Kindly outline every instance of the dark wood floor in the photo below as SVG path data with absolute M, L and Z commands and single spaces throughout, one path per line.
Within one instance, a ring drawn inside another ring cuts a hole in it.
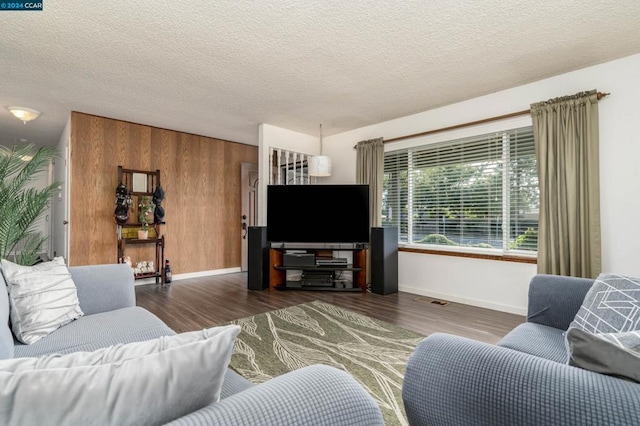
M 430 303 L 431 299 L 403 292 L 384 296 L 371 293 L 359 293 L 314 291 L 248 291 L 246 272 L 176 281 L 172 284 L 163 286 L 153 284 L 136 287 L 137 303 L 155 314 L 177 332 L 191 331 L 213 326 L 232 320 L 316 300 L 320 300 L 427 335 L 437 332 L 450 333 L 489 343 L 495 343 L 514 327 L 524 321 L 525 317 L 456 303 L 441 306 Z

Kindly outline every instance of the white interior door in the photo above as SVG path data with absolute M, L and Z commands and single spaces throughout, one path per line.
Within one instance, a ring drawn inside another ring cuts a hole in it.
M 69 159 L 69 147 L 68 142 L 59 144 L 59 151 L 60 157 L 56 159 L 53 170 L 54 180 L 61 183 L 58 193 L 54 197 L 51 204 L 52 216 L 52 222 L 51 226 L 52 232 L 52 244 L 53 256 L 63 256 L 68 265 L 69 259 L 69 226 L 68 222 L 69 214 L 69 190 L 70 186 Z
M 248 227 L 257 225 L 257 205 L 258 165 L 253 163 L 241 163 L 241 189 L 242 209 L 240 221 L 241 239 L 241 270 L 246 271 L 248 267 Z

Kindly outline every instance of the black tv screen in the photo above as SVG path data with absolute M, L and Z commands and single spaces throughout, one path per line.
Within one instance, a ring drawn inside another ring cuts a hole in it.
M 369 243 L 369 185 L 269 185 L 267 191 L 267 240 L 271 242 L 306 243 Z

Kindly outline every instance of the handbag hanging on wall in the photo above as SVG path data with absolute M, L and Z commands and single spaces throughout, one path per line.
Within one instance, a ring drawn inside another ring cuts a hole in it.
M 116 189 L 116 201 L 115 199 L 116 207 L 114 213 L 117 224 L 122 225 L 126 224 L 129 218 L 129 209 L 132 203 L 127 187 L 121 182 Z

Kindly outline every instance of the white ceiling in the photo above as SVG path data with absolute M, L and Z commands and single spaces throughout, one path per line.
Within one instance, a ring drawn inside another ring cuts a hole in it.
M 128 0 L 93 1 L 69 0 L 44 0 L 44 12 L 0 12 L 0 143 L 8 144 L 24 138 L 38 144 L 56 144 L 71 110 L 251 144 L 258 144 L 258 123 L 266 123 L 317 136 L 320 122 L 325 136 L 426 110 L 640 52 L 640 0 L 603 0 L 511 0 L 361 1 L 227 0 L 210 1 Z M 42 110 L 42 116 L 24 126 L 5 109 L 13 104 Z

